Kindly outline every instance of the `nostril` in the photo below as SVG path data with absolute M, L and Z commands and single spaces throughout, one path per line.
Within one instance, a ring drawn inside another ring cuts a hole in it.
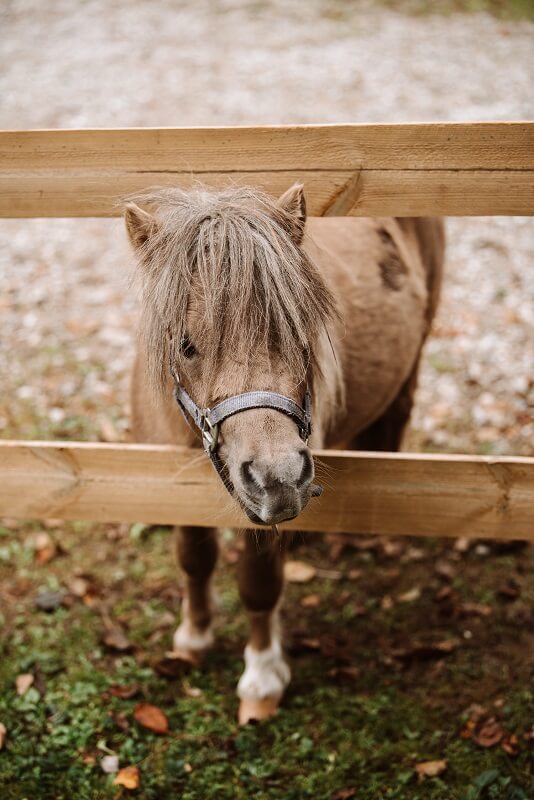
M 302 468 L 301 473 L 297 482 L 297 487 L 299 488 L 308 483 L 312 480 L 313 476 L 313 461 L 309 449 L 303 449 L 298 452 L 303 460 L 303 464 Z
M 248 460 L 243 462 L 240 467 L 241 477 L 244 484 L 250 486 L 255 487 L 257 486 L 257 482 L 254 476 L 251 468 L 252 464 L 252 460 Z

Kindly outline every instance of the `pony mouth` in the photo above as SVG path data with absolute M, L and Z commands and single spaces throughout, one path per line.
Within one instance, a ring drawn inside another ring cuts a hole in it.
M 268 527 L 290 521 L 296 518 L 304 509 L 310 499 L 314 497 L 320 497 L 323 490 L 322 486 L 315 484 L 310 484 L 308 496 L 299 511 L 295 513 L 290 511 L 275 515 L 267 521 L 260 517 L 258 513 L 239 497 L 237 499 L 242 509 L 253 524 Z
M 299 513 L 287 516 L 282 516 L 282 515 L 275 517 L 274 516 L 272 520 L 266 521 L 260 517 L 251 509 L 243 504 L 242 505 L 243 509 L 250 520 L 252 522 L 256 525 L 267 527 L 289 521 L 296 518 Z

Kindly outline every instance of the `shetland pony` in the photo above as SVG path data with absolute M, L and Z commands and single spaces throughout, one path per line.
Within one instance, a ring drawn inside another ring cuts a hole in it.
M 177 380 L 199 408 L 211 408 L 221 400 L 248 392 L 276 392 L 299 405 L 309 389 L 314 429 L 307 444 L 293 418 L 272 407 L 247 408 L 224 419 L 216 444 L 221 471 L 234 497 L 254 524 L 243 533 L 245 546 L 238 567 L 239 592 L 250 618 L 250 635 L 245 651 L 245 668 L 238 685 L 241 723 L 273 714 L 291 677 L 282 649 L 278 613 L 281 599 L 285 534 L 276 537 L 260 529 L 297 516 L 314 493 L 314 465 L 309 447 L 372 450 L 397 450 L 412 409 L 420 357 L 438 301 L 444 250 L 442 221 L 428 218 L 306 218 L 303 187 L 295 184 L 278 201 L 253 188 L 233 187 L 221 191 L 165 189 L 150 191 L 126 204 L 126 229 L 137 255 L 142 302 L 138 347 L 132 380 L 132 430 L 135 441 L 198 446 L 198 435 L 181 415 L 174 398 Z M 217 560 L 217 530 L 182 526 L 177 532 L 178 559 L 186 579 L 181 623 L 174 636 L 174 647 L 194 658 L 213 644 L 210 580 Z

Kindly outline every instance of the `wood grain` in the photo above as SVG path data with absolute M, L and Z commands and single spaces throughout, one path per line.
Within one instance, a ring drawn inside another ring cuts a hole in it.
M 500 123 L 451 123 L 297 126 L 242 128 L 194 128 L 14 131 L 0 132 L 0 217 L 117 216 L 121 197 L 155 185 L 175 185 L 187 188 L 199 181 L 215 187 L 235 182 L 260 186 L 273 194 L 281 194 L 294 180 L 304 182 L 310 215 L 437 215 L 534 214 L 534 122 L 504 122 Z
M 317 473 L 327 472 L 324 496 L 311 500 L 305 513 L 284 527 L 303 530 L 388 534 L 481 537 L 511 539 L 534 539 L 534 458 L 364 453 L 323 451 L 316 454 L 322 463 Z M 221 485 L 207 458 L 200 451 L 168 446 L 26 442 L 0 442 L 0 515 L 21 518 L 53 518 L 196 525 L 246 527 L 248 522 Z

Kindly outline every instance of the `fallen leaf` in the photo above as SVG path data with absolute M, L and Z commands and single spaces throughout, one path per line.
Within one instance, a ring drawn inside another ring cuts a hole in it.
M 394 606 L 394 602 L 391 596 L 389 595 L 384 595 L 384 596 L 381 601 L 380 606 L 382 610 L 387 611 L 391 610 Z
M 328 674 L 330 677 L 343 679 L 349 682 L 354 682 L 359 679 L 361 674 L 361 670 L 356 666 L 339 666 L 341 667 L 336 667 L 329 670 Z
M 195 699 L 202 697 L 204 693 L 201 689 L 197 687 L 191 686 L 186 682 L 184 682 L 183 687 L 184 694 L 189 697 Z
M 6 741 L 7 735 L 7 730 L 4 724 L 0 722 L 0 751 L 4 746 Z
M 483 617 L 488 617 L 492 615 L 493 611 L 492 607 L 486 604 L 472 603 L 467 602 L 462 604 L 460 608 L 460 613 L 465 616 L 470 615 L 482 616 Z
M 355 580 L 361 577 L 363 573 L 362 570 L 358 569 L 350 569 L 347 574 L 348 579 L 351 580 Z
M 129 789 L 134 789 L 138 788 L 140 781 L 140 773 L 138 768 L 134 766 L 128 766 L 120 769 L 113 781 L 113 785 L 119 785 Z
M 320 640 L 316 638 L 307 637 L 299 638 L 299 643 L 303 649 L 308 650 L 319 650 L 321 645 Z
M 335 570 L 318 568 L 316 570 L 316 576 L 322 578 L 330 580 L 341 580 L 344 576 L 344 572 L 339 570 Z
M 284 576 L 287 582 L 304 583 L 310 581 L 317 575 L 317 571 L 315 567 L 303 561 L 290 560 L 285 562 L 284 567 Z
M 139 703 L 134 710 L 134 717 L 139 724 L 146 728 L 151 730 L 156 733 L 161 734 L 167 733 L 169 729 L 169 725 L 166 715 L 157 707 L 147 703 Z
M 160 675 L 167 678 L 175 678 L 190 670 L 192 666 L 196 666 L 199 662 L 199 658 L 195 656 L 192 652 L 186 651 L 169 651 L 161 658 L 151 659 L 150 664 L 155 671 Z
M 449 562 L 443 559 L 440 559 L 435 563 L 434 568 L 435 573 L 440 577 L 448 581 L 453 581 L 456 576 L 456 568 Z
M 30 673 L 18 675 L 15 681 L 17 694 L 23 696 L 34 683 L 34 675 Z
M 426 554 L 424 550 L 420 548 L 414 547 L 409 547 L 408 549 L 402 558 L 402 561 L 420 561 L 424 559 Z
M 75 577 L 69 581 L 67 585 L 70 593 L 77 597 L 84 597 L 88 593 L 89 587 L 89 582 L 83 578 L 79 577 Z
M 125 731 L 129 730 L 130 724 L 127 717 L 125 713 L 120 711 L 118 712 L 114 712 L 112 715 L 113 720 L 117 726 L 120 730 Z
M 468 551 L 471 545 L 471 540 L 464 537 L 459 537 L 455 542 L 453 547 L 454 551 L 460 553 L 464 553 Z
M 302 607 L 307 608 L 315 608 L 319 606 L 321 601 L 321 596 L 318 594 L 310 594 L 303 597 L 300 602 Z
M 376 536 L 364 538 L 356 536 L 354 537 L 349 537 L 346 542 L 354 549 L 362 551 L 365 550 L 376 550 L 381 549 L 382 544 L 380 536 Z
M 469 719 L 461 730 L 459 736 L 464 739 L 469 739 L 473 737 L 473 734 L 476 727 L 476 723 L 473 719 Z
M 352 788 L 344 788 L 337 791 L 331 796 L 330 800 L 351 800 L 357 797 L 357 790 Z
M 114 628 L 105 633 L 101 641 L 109 648 L 121 652 L 125 652 L 131 650 L 133 646 L 122 629 L 118 628 Z
M 415 765 L 415 770 L 420 781 L 427 777 L 436 777 L 443 773 L 447 767 L 447 760 L 438 760 L 434 761 L 422 762 Z
M 117 755 L 106 755 L 101 759 L 100 763 L 102 771 L 107 774 L 113 774 L 118 772 L 119 766 L 119 759 Z
M 403 602 L 413 602 L 420 598 L 421 594 L 421 590 L 419 587 L 415 587 L 410 590 L 398 596 L 398 601 Z
M 129 699 L 139 693 L 141 688 L 139 684 L 132 684 L 123 686 L 119 685 L 114 685 L 110 687 L 109 691 L 112 695 L 121 699 Z
M 33 540 L 36 560 L 41 564 L 45 564 L 52 560 L 57 553 L 57 549 L 56 545 L 50 536 L 46 531 L 42 531 L 37 533 Z
M 392 651 L 391 655 L 396 659 L 404 661 L 417 660 L 424 660 L 450 654 L 456 650 L 458 646 L 458 640 L 451 639 L 433 643 L 422 643 L 418 642 L 414 643 L 408 648 L 400 648 Z
M 493 717 L 491 717 L 483 723 L 479 730 L 474 733 L 472 737 L 473 741 L 480 746 L 486 748 L 491 748 L 500 742 L 506 734 L 499 722 Z
M 455 597 L 454 591 L 451 586 L 446 585 L 441 587 L 436 593 L 434 597 L 435 597 L 436 601 L 441 602 L 448 599 Z
M 501 746 L 504 751 L 509 755 L 514 756 L 518 754 L 519 750 L 519 742 L 518 737 L 514 734 L 506 734 L 501 742 Z
M 504 599 L 512 601 L 516 599 L 520 596 L 521 592 L 521 586 L 514 578 L 510 578 L 497 589 L 497 594 Z

